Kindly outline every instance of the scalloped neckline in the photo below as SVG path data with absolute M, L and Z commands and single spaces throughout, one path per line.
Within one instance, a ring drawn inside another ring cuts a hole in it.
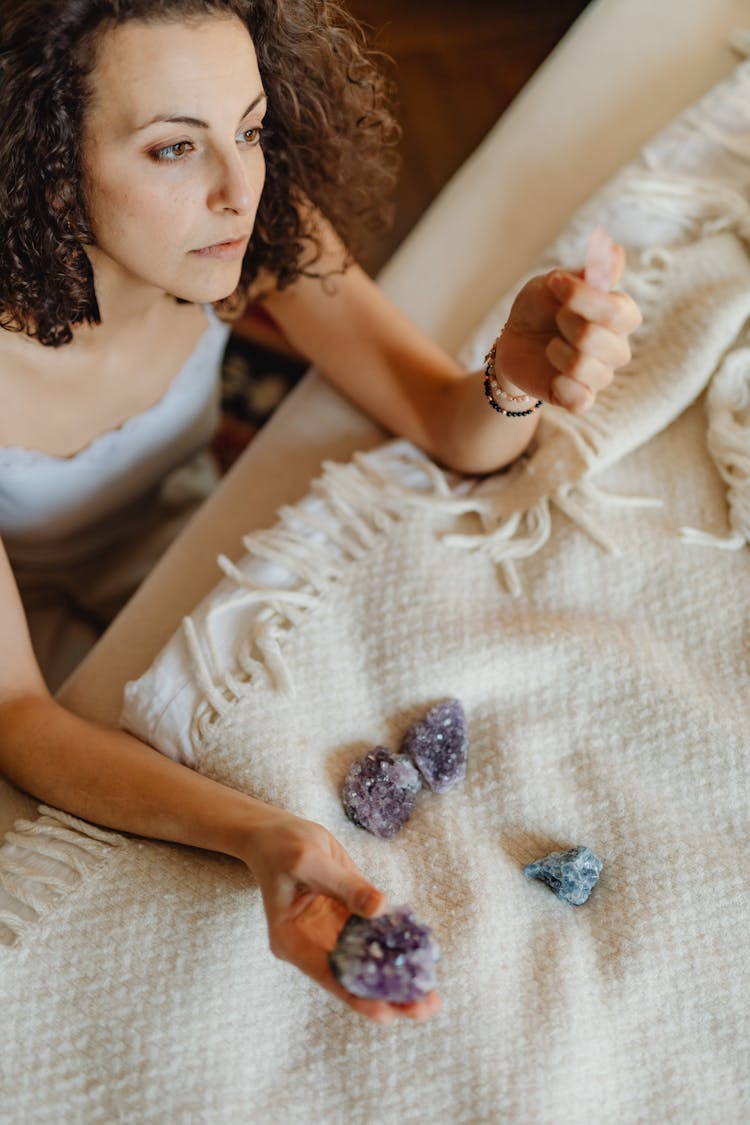
M 0 463 L 7 455 L 27 461 L 38 461 L 51 462 L 57 465 L 67 465 L 78 461 L 116 440 L 121 440 L 123 436 L 144 419 L 155 413 L 160 412 L 179 390 L 184 380 L 186 372 L 191 368 L 196 358 L 205 348 L 207 343 L 218 329 L 230 329 L 219 318 L 211 306 L 204 306 L 207 323 L 193 350 L 187 357 L 181 367 L 171 379 L 161 397 L 148 407 L 124 420 L 120 425 L 107 430 L 96 436 L 72 455 L 62 456 L 22 446 L 0 446 Z

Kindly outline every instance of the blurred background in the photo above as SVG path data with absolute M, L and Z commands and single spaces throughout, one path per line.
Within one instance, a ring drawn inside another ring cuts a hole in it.
M 472 152 L 585 7 L 590 0 L 349 0 L 348 8 L 369 30 L 370 43 L 393 58 L 399 101 L 399 119 L 403 127 L 401 179 L 396 197 L 396 222 L 391 233 L 371 248 L 365 266 L 375 273 L 397 247 L 447 181 Z
M 361 262 L 370 274 L 376 274 L 457 169 L 472 152 L 591 0 L 349 0 L 348 9 L 365 25 L 371 45 L 392 58 L 391 72 L 397 88 L 397 113 L 404 131 L 401 144 L 402 170 L 395 198 L 395 222 L 389 234 L 370 241 Z M 230 337 L 223 369 L 223 423 L 212 447 L 222 472 L 227 470 L 306 369 L 305 361 L 265 345 L 262 321 Z

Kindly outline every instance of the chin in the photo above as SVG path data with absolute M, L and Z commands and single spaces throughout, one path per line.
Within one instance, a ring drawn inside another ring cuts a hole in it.
M 241 277 L 241 268 L 235 268 L 230 271 L 225 271 L 224 277 L 217 277 L 198 282 L 175 284 L 169 291 L 178 299 L 197 304 L 212 304 L 230 297 L 236 292 Z

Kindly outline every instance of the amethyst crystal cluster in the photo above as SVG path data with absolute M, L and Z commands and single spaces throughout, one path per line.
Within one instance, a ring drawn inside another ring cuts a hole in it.
M 468 738 L 467 725 L 464 710 L 459 700 L 452 699 L 431 709 L 422 720 L 409 728 L 402 742 L 401 753 L 412 759 L 428 785 L 434 792 L 441 794 L 446 792 L 466 776 Z
M 422 778 L 433 792 L 444 794 L 466 775 L 468 739 L 466 718 L 460 700 L 451 699 L 431 709 L 422 720 L 409 728 L 403 740 L 400 755 L 395 755 L 383 747 L 377 747 L 353 764 L 344 782 L 342 797 L 345 813 L 354 823 L 383 838 L 392 838 L 411 816 L 416 805 L 416 796 L 421 787 Z
M 547 884 L 558 897 L 574 905 L 581 905 L 587 900 L 598 880 L 602 867 L 602 862 L 587 846 L 577 846 L 565 851 L 552 853 L 545 857 L 525 866 L 523 871 L 527 877 L 541 880 Z
M 418 922 L 409 906 L 400 906 L 385 914 L 369 919 L 351 915 L 340 933 L 337 944 L 329 956 L 329 963 L 336 978 L 347 991 L 359 997 L 382 1000 L 393 1003 L 408 1003 L 420 1000 L 436 987 L 436 964 L 440 956 L 440 951 L 429 927 Z
M 466 776 L 468 741 L 466 717 L 461 702 L 453 698 L 433 708 L 406 732 L 398 755 L 379 745 L 352 764 L 343 786 L 342 799 L 345 812 L 355 824 L 384 839 L 392 839 L 413 814 L 423 781 L 434 793 L 444 794 Z M 328 960 L 333 973 L 342 986 L 356 996 L 400 1004 L 420 1000 L 436 987 L 436 964 L 441 954 L 429 927 L 418 922 L 409 906 L 402 906 L 370 920 L 353 914 L 348 919 Z M 588 847 L 578 846 L 546 856 L 524 867 L 525 876 L 544 881 L 558 897 L 577 906 L 586 902 L 599 878 L 603 863 Z
M 384 747 L 376 747 L 352 765 L 344 783 L 342 795 L 344 808 L 348 817 L 357 825 L 380 837 L 388 839 L 395 835 L 412 814 L 416 804 L 416 796 L 421 787 L 420 776 L 410 760 L 397 757 Z

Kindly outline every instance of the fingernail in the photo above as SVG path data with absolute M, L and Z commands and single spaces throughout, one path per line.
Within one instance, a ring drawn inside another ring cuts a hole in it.
M 360 913 L 364 915 L 380 912 L 382 897 L 380 893 L 374 888 L 369 888 L 359 894 L 357 901 L 357 908 Z
M 589 397 L 584 389 L 572 378 L 563 375 L 559 375 L 552 380 L 552 388 L 556 398 L 561 405 L 571 408 L 581 406 L 587 403 Z
M 563 298 L 568 294 L 569 280 L 564 273 L 556 272 L 550 275 L 547 282 L 548 286 L 555 296 L 559 298 Z

